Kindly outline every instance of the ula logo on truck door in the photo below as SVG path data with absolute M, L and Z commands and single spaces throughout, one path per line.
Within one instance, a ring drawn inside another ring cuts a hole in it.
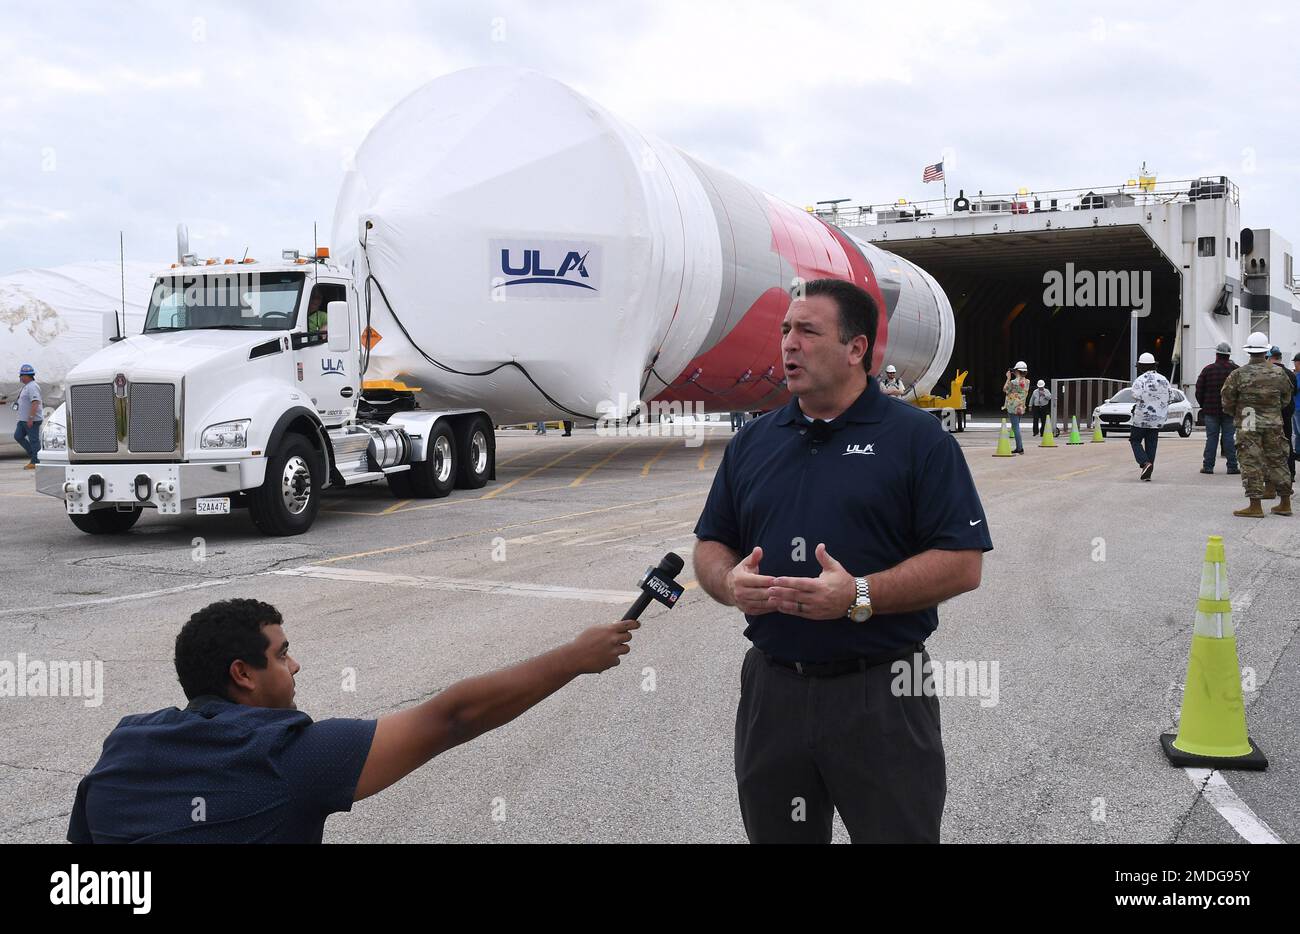
M 345 375 L 344 370 L 344 364 L 343 359 L 321 358 L 321 370 L 323 375 Z
M 494 240 L 490 241 L 491 273 L 491 287 L 495 294 L 507 300 L 515 297 L 556 299 L 591 298 L 600 291 L 601 250 L 599 245 L 587 242 L 531 240 Z

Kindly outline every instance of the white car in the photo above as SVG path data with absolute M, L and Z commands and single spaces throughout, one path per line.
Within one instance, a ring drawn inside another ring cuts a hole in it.
M 1135 399 L 1130 388 L 1123 388 L 1094 411 L 1094 419 L 1100 416 L 1103 436 L 1112 432 L 1127 434 L 1131 427 L 1131 418 Z M 1189 437 L 1193 431 L 1194 419 L 1191 404 L 1180 390 L 1171 388 L 1171 399 L 1165 424 L 1161 427 L 1160 431 L 1177 431 L 1181 437 Z

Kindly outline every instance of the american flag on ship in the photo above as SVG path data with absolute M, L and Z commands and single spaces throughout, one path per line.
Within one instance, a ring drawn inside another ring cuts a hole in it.
M 924 167 L 922 182 L 927 183 L 944 179 L 943 161 Z

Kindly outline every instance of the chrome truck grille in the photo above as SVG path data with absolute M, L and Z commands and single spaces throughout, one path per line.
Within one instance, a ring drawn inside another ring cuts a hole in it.
M 132 383 L 129 390 L 128 447 L 132 453 L 170 453 L 176 448 L 175 387 L 169 383 Z
M 77 385 L 70 388 L 68 403 L 70 433 L 73 440 L 72 446 L 75 453 L 116 453 L 118 449 L 117 421 L 112 383 Z
M 117 396 L 113 382 L 70 386 L 68 397 L 69 441 L 72 453 L 79 455 L 105 455 L 127 457 L 137 454 L 171 454 L 176 451 L 179 435 L 179 426 L 176 407 L 176 386 L 170 383 L 126 383 L 124 397 Z

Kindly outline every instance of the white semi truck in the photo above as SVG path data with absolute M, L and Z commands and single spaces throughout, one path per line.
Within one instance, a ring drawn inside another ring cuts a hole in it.
M 305 258 L 287 250 L 278 263 L 200 261 L 190 253 L 156 279 L 142 333 L 111 343 L 68 373 L 66 400 L 46 421 L 36 479 L 38 491 L 61 498 L 74 525 L 93 535 L 130 530 L 146 507 L 164 514 L 220 514 L 245 505 L 258 529 L 273 536 L 304 533 L 317 517 L 323 489 L 386 480 L 397 497 L 442 497 L 458 486 L 478 489 L 495 475 L 493 422 L 479 409 L 420 410 L 414 388 L 393 380 L 363 382 L 367 343 L 362 337 L 361 308 L 349 272 L 322 256 Z

